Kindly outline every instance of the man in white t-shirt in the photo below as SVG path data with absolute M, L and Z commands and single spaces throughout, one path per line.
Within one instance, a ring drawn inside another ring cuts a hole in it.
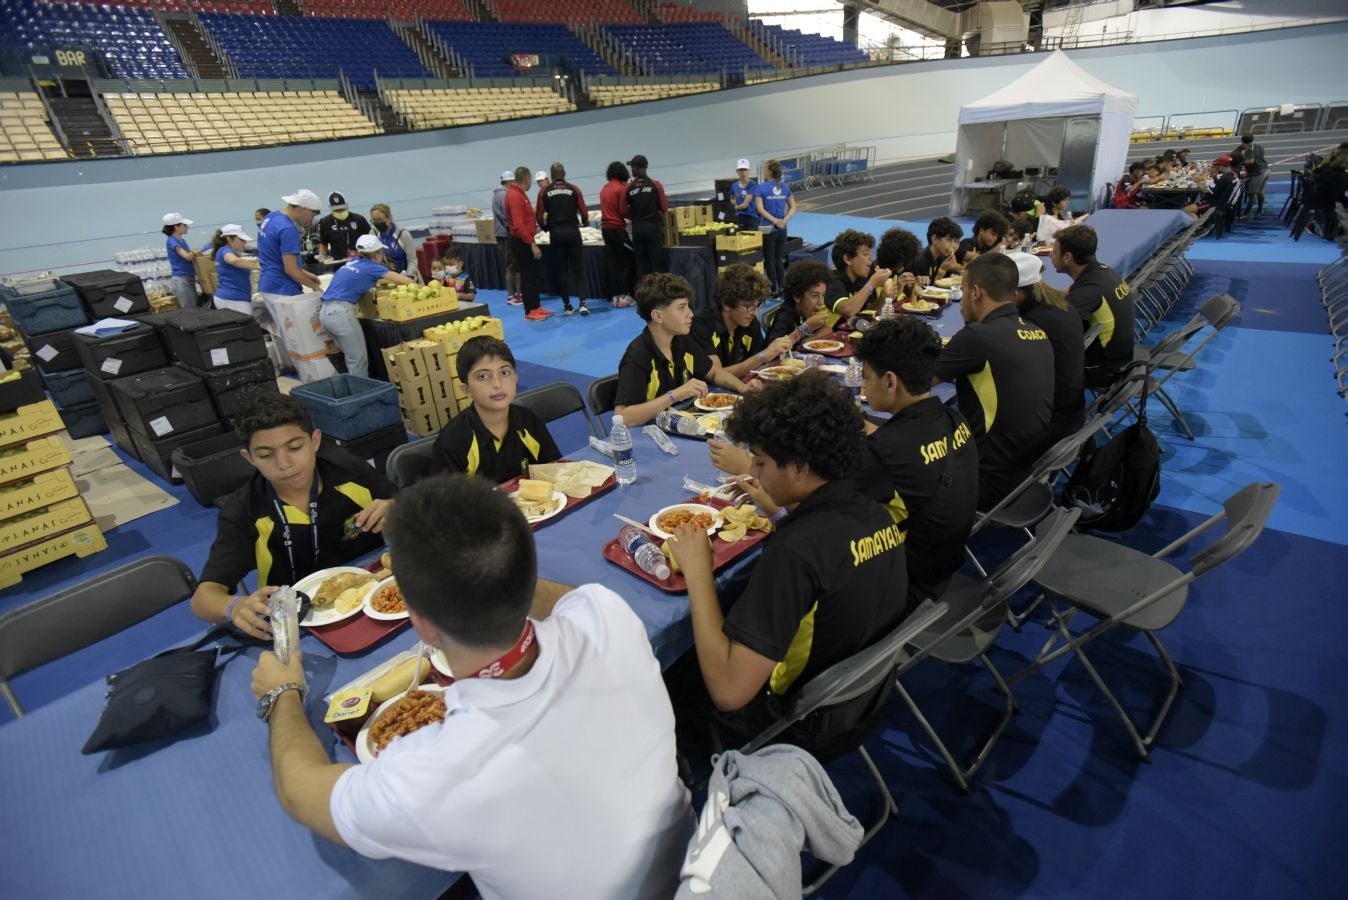
M 453 672 L 467 673 L 445 691 L 446 721 L 395 739 L 370 765 L 333 765 L 304 716 L 299 654 L 284 667 L 272 653 L 263 653 L 252 684 L 270 721 L 270 753 L 279 799 L 289 815 L 324 836 L 372 858 L 395 857 L 451 871 L 468 871 L 485 898 L 635 898 L 672 896 L 693 823 L 687 791 L 677 778 L 673 713 L 642 623 L 620 597 L 596 583 L 573 589 L 538 580 L 532 532 L 513 501 L 480 479 L 446 475 L 424 480 L 398 496 L 383 527 L 417 635 L 443 652 Z

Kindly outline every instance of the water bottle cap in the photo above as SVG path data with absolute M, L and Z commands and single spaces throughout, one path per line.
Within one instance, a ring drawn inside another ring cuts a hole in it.
M 671 571 L 667 565 L 661 563 L 656 566 L 656 570 L 653 574 L 659 579 L 663 581 L 669 579 L 671 575 Z
M 612 424 L 616 426 L 625 424 L 623 415 L 619 414 L 614 414 L 612 417 Z

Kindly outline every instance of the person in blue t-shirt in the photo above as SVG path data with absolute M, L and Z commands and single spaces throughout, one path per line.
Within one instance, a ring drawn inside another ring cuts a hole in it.
M 750 181 L 750 164 L 748 159 L 740 158 L 736 164 L 738 180 L 731 185 L 731 191 L 736 223 L 742 230 L 757 230 L 760 222 L 756 209 L 756 194 L 757 186 Z
M 757 188 L 756 210 L 761 219 L 773 226 L 771 231 L 764 236 L 763 251 L 765 260 L 765 273 L 772 285 L 774 294 L 780 294 L 784 276 L 784 261 L 787 236 L 787 224 L 796 212 L 796 202 L 789 186 L 782 180 L 782 168 L 780 162 L 774 159 L 765 164 L 766 178 Z
M 266 215 L 259 226 L 257 243 L 260 272 L 258 290 L 267 300 L 299 295 L 305 287 L 316 291 L 321 287 L 317 276 L 303 269 L 300 228 L 308 228 L 322 206 L 317 195 L 306 189 L 301 189 L 294 194 L 282 198 L 285 206 Z
M 391 270 L 413 278 L 417 277 L 417 260 L 415 242 L 408 230 L 397 225 L 387 204 L 377 203 L 372 206 L 370 212 L 370 222 L 385 251 L 385 263 Z
M 167 236 L 166 249 L 170 267 L 172 289 L 182 308 L 192 308 L 200 305 L 196 285 L 196 274 L 194 262 L 198 254 L 191 249 L 184 237 L 193 222 L 175 212 L 163 215 L 163 233 Z
M 214 295 L 214 305 L 220 309 L 229 309 L 250 315 L 252 311 L 252 294 L 251 273 L 259 268 L 257 258 L 244 256 L 245 245 L 251 239 L 238 224 L 227 224 L 217 232 L 212 242 L 210 251 L 216 265 L 217 285 Z
M 357 255 L 335 272 L 329 285 L 323 293 L 319 316 L 323 327 L 341 348 L 348 373 L 362 377 L 368 377 L 368 353 L 361 327 L 356 315 L 356 305 L 360 297 L 382 280 L 395 284 L 414 284 L 413 279 L 389 270 L 384 261 L 383 244 L 374 235 L 362 235 L 356 241 L 355 247 Z

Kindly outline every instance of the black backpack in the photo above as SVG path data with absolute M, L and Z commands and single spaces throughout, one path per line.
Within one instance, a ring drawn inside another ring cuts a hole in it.
M 1128 530 L 1137 524 L 1158 495 L 1160 486 L 1160 451 L 1155 436 L 1147 426 L 1145 410 L 1147 383 L 1144 379 L 1136 422 L 1101 445 L 1093 439 L 1084 444 L 1074 470 L 1063 490 L 1062 504 L 1068 508 L 1080 508 L 1082 512 L 1076 526 L 1078 530 L 1117 532 Z

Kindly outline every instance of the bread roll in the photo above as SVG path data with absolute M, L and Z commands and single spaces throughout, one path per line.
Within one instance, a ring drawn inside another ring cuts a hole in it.
M 521 499 L 532 502 L 543 502 L 551 499 L 555 486 L 550 482 L 533 479 L 522 479 L 518 485 L 518 493 Z
M 413 669 L 416 659 L 407 659 L 375 681 L 370 687 L 373 704 L 379 704 L 401 694 L 407 690 L 412 677 Z M 429 659 L 422 658 L 417 684 L 419 684 L 428 676 L 430 669 Z

